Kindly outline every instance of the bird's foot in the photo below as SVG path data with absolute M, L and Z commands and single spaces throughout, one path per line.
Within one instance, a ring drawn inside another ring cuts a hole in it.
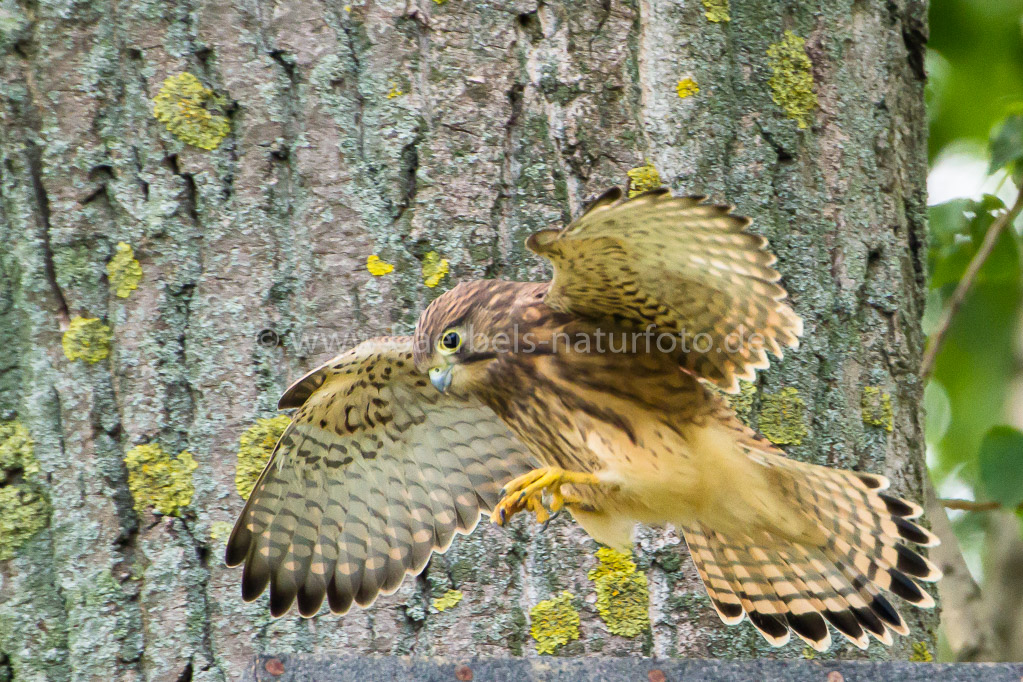
M 564 493 L 561 488 L 564 484 L 581 485 L 596 485 L 600 482 L 594 474 L 567 471 L 557 467 L 544 467 L 533 470 L 514 479 L 504 486 L 503 495 L 491 514 L 491 521 L 499 525 L 504 525 L 514 514 L 525 510 L 535 514 L 538 523 L 546 523 L 551 517 L 551 513 L 556 513 L 569 504 L 580 503 L 580 499 Z M 552 498 L 549 509 L 543 504 L 543 494 L 546 490 Z
M 550 515 L 548 519 L 542 522 L 541 531 L 546 531 L 550 524 L 564 512 L 562 511 L 557 511 Z

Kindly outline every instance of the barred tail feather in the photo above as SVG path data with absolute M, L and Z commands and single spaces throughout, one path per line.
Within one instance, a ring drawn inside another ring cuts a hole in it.
M 889 486 L 886 478 L 877 475 L 828 469 L 770 455 L 768 461 L 778 472 L 785 495 L 812 526 L 820 530 L 824 541 L 817 544 L 795 542 L 752 527 L 747 533 L 726 535 L 697 521 L 688 521 L 681 529 L 716 612 L 726 624 L 733 625 L 747 618 L 771 645 L 780 646 L 789 641 L 791 631 L 819 652 L 828 649 L 832 641 L 827 622 L 858 648 L 866 649 L 871 637 L 889 646 L 893 641 L 892 633 L 906 635 L 909 628 L 884 594 L 889 592 L 923 609 L 934 605 L 934 600 L 919 584 L 939 580 L 941 571 L 905 543 L 929 546 L 939 544 L 935 536 L 910 520 L 921 516 L 920 505 L 881 492 Z

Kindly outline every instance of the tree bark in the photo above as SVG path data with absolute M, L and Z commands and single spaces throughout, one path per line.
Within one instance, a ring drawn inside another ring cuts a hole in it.
M 49 502 L 48 524 L 0 564 L 0 679 L 237 679 L 257 652 L 472 656 L 537 655 L 528 614 L 538 601 L 573 593 L 582 634 L 557 654 L 800 658 L 802 645 L 770 650 L 748 624 L 726 629 L 713 613 L 679 536 L 668 530 L 643 530 L 636 561 L 649 580 L 651 629 L 633 639 L 611 634 L 594 606 L 594 543 L 562 517 L 545 532 L 521 518 L 506 531 L 485 524 L 369 610 L 271 620 L 265 599 L 246 605 L 239 597 L 240 570 L 224 567 L 222 530 L 241 510 L 234 480 L 240 434 L 270 415 L 284 386 L 308 369 L 364 337 L 409 331 L 426 303 L 458 281 L 487 277 L 541 280 L 546 268 L 522 246 L 528 233 L 576 215 L 584 201 L 649 162 L 672 189 L 735 204 L 771 242 L 795 308 L 807 323 L 802 346 L 761 374 L 745 414 L 797 458 L 888 474 L 897 492 L 919 500 L 924 469 L 919 367 L 925 268 L 924 2 L 855 0 L 796 3 L 646 0 L 573 2 L 421 0 L 86 2 L 72 0 L 1 0 L 0 5 L 0 344 L 0 416 L 28 428 L 40 470 L 33 478 Z M 152 442 L 173 455 L 187 449 L 197 461 L 192 500 L 179 517 L 135 512 L 124 460 L 129 449 Z M 212 152 L 184 144 L 153 116 L 153 101 L 167 78 L 185 71 L 222 97 L 231 132 Z M 937 615 L 904 607 L 912 636 L 865 653 L 838 642 L 826 657 L 908 658 L 916 642 L 933 652 Z M 109 354 L 95 363 L 67 358 L 63 335 L 77 318 L 97 318 L 110 328 Z M 121 241 L 131 246 L 143 277 L 125 299 L 114 294 L 106 267 Z M 425 287 L 420 265 L 430 251 L 449 261 L 451 271 L 436 288 Z M 801 92 L 799 50 L 807 55 L 816 105 Z M 365 267 L 371 253 L 394 265 L 394 272 L 374 278 Z M 453 588 L 463 601 L 440 613 L 430 602 Z M 676 86 L 691 78 L 700 91 L 682 98 Z

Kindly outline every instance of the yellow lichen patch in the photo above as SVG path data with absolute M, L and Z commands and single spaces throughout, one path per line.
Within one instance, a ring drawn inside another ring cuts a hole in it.
M 767 54 L 773 74 L 768 83 L 772 93 L 772 100 L 784 110 L 789 118 L 796 120 L 799 128 L 807 128 L 811 120 L 811 114 L 818 105 L 817 97 L 814 91 L 814 82 L 812 74 L 812 64 L 805 50 L 805 40 L 790 31 L 786 31 L 782 40 L 768 47 Z
M 628 637 L 635 637 L 648 629 L 650 625 L 648 609 L 649 605 L 649 593 L 647 577 L 644 573 L 611 574 L 594 581 L 597 597 L 596 608 L 612 634 Z
M 661 187 L 662 183 L 659 173 L 653 165 L 649 162 L 644 165 L 630 169 L 627 173 L 629 180 L 629 189 L 628 194 L 630 198 L 643 192 Z
M 541 601 L 530 609 L 531 626 L 530 631 L 532 636 L 537 643 L 537 652 L 541 654 L 552 654 L 560 647 L 572 640 L 578 639 L 580 635 L 579 629 L 580 621 L 579 614 L 573 604 L 573 595 L 566 591 L 556 598 Z
M 678 81 L 676 89 L 679 98 L 684 99 L 694 95 L 698 94 L 700 90 L 698 85 L 694 79 L 690 78 L 685 78 Z
M 436 287 L 442 278 L 446 276 L 449 272 L 449 264 L 447 260 L 440 257 L 438 253 L 433 250 L 425 254 L 422 263 L 422 275 L 424 283 L 427 287 Z
M 223 114 L 224 98 L 202 85 L 196 77 L 188 72 L 167 78 L 154 100 L 153 114 L 175 137 L 188 144 L 207 150 L 212 150 L 218 147 L 230 130 L 229 120 Z
M 194 491 L 192 472 L 197 468 L 197 464 L 189 451 L 183 451 L 176 457 L 171 457 L 159 444 L 151 443 L 133 447 L 129 450 L 124 459 L 128 472 L 128 482 L 136 511 L 141 514 L 150 508 L 161 514 L 169 516 L 179 516 L 181 511 L 190 504 Z
M 787 387 L 777 393 L 764 395 L 762 399 L 762 405 L 759 417 L 759 430 L 770 440 L 776 444 L 801 444 L 808 433 L 805 423 L 806 417 L 806 405 L 795 388 Z
M 27 430 L 18 420 L 0 421 L 0 561 L 11 559 L 25 542 L 48 525 L 50 510 L 49 502 L 35 479 L 40 469 L 34 455 L 33 443 Z
M 399 87 L 395 81 L 390 81 L 390 89 L 387 95 L 387 99 L 392 99 L 400 96 L 405 94 Z
M 597 596 L 596 605 L 598 612 L 612 634 L 628 637 L 635 637 L 649 628 L 649 592 L 646 574 L 636 571 L 636 565 L 631 559 L 630 555 L 621 553 L 609 548 L 602 548 L 597 551 L 598 566 L 588 572 L 588 578 L 593 581 Z
M 908 660 L 911 662 L 933 662 L 933 656 L 925 642 L 919 641 L 913 643 L 912 648 L 913 653 L 910 656 Z
M 636 564 L 631 560 L 631 555 L 623 553 L 607 547 L 602 547 L 595 552 L 598 560 L 598 566 L 588 572 L 587 576 L 592 582 L 611 574 L 624 573 L 630 574 L 636 572 Z
M 225 521 L 216 521 L 211 524 L 210 531 L 210 538 L 215 542 L 225 541 L 229 538 L 230 534 L 233 529 L 233 524 Z
M 376 255 L 371 255 L 367 257 L 366 268 L 374 276 L 382 276 L 390 273 L 394 270 L 394 266 L 382 260 Z
M 883 428 L 890 433 L 893 429 L 893 415 L 890 394 L 875 386 L 868 386 L 863 389 L 861 400 L 861 417 L 864 424 Z
M 137 289 L 143 273 L 139 262 L 135 259 L 132 247 L 127 242 L 118 242 L 114 256 L 107 264 L 108 277 L 111 288 L 116 296 L 122 298 L 127 298 L 133 290 Z
M 447 591 L 443 596 L 433 599 L 431 603 L 436 610 L 442 612 L 455 606 L 461 601 L 464 595 L 461 591 L 452 589 Z
M 729 0 L 701 0 L 706 10 L 705 15 L 708 20 L 715 23 L 722 22 L 730 22 L 730 13 Z
M 257 480 L 281 435 L 292 419 L 284 414 L 276 417 L 260 419 L 240 437 L 240 446 L 238 450 L 235 481 L 237 491 L 243 499 L 248 499 Z
M 62 345 L 65 356 L 70 360 L 82 359 L 90 363 L 95 363 L 108 357 L 110 344 L 112 336 L 110 328 L 97 318 L 89 318 L 75 317 L 70 323 L 68 330 L 63 334 Z

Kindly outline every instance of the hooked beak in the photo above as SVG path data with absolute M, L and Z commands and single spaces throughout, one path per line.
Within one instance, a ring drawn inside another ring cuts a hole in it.
M 451 375 L 452 365 L 444 367 L 434 367 L 429 370 L 430 381 L 439 392 L 445 393 L 451 382 Z

